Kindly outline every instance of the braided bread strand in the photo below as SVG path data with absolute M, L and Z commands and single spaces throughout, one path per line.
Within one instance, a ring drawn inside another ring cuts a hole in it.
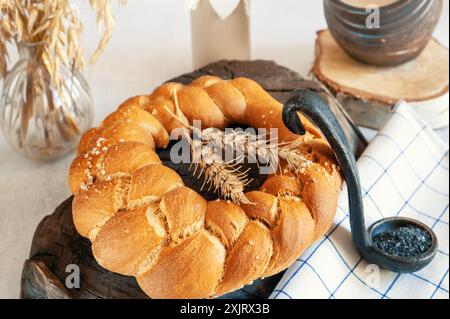
M 176 83 L 167 83 L 155 90 L 151 95 L 131 98 L 105 119 L 100 126 L 85 133 L 78 147 L 78 153 L 69 170 L 69 184 L 74 195 L 73 206 L 73 221 L 78 232 L 91 240 L 93 253 L 98 263 L 107 269 L 124 275 L 135 276 L 141 288 L 152 298 L 201 298 L 219 296 L 239 288 L 260 277 L 273 275 L 286 268 L 314 241 L 325 233 L 332 223 L 336 209 L 338 193 L 342 183 L 332 150 L 314 126 L 302 117 L 309 136 L 299 149 L 312 163 L 295 174 L 286 170 L 284 162 L 276 174 L 269 176 L 260 190 L 245 194 L 253 204 L 239 205 L 223 200 L 207 201 L 196 192 L 186 187 L 178 174 L 162 164 L 154 149 L 168 146 L 170 131 L 184 126 L 178 120 L 181 116 L 189 121 L 202 120 L 202 126 L 223 129 L 232 122 L 255 127 L 278 128 L 280 141 L 290 141 L 297 138 L 283 124 L 281 118 L 282 105 L 275 100 L 254 81 L 242 78 L 227 81 L 206 75 L 187 86 Z M 172 94 L 176 90 L 180 110 L 176 109 Z M 177 119 L 172 116 L 175 112 L 182 112 Z

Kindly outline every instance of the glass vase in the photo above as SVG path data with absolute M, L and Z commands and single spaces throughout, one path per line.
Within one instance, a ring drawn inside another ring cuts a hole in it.
M 66 154 L 75 148 L 82 133 L 91 126 L 93 118 L 93 104 L 88 84 L 80 73 L 60 65 L 61 82 L 60 88 L 56 89 L 52 83 L 50 74 L 45 66 L 40 54 L 42 47 L 38 44 L 18 44 L 19 60 L 5 78 L 0 103 L 0 124 L 5 138 L 9 145 L 28 158 L 39 160 L 51 160 Z

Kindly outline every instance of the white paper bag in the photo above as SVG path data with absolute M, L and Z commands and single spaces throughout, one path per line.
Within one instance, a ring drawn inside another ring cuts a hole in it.
M 250 36 L 248 10 L 249 6 L 249 0 L 191 0 L 187 2 L 189 7 L 192 11 L 191 16 L 192 47 L 193 61 L 194 68 L 199 68 L 213 62 L 224 59 L 233 59 L 246 60 L 250 59 Z

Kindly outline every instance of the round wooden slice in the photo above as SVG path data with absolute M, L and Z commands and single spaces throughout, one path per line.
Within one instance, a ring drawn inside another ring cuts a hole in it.
M 421 115 L 433 125 L 448 110 L 449 104 L 448 100 L 449 84 L 449 51 L 433 38 L 422 53 L 415 59 L 402 65 L 394 67 L 380 67 L 364 64 L 350 57 L 337 43 L 328 30 L 318 31 L 316 43 L 316 59 L 312 70 L 315 77 L 327 86 L 336 96 L 339 101 L 349 113 L 357 124 L 368 127 L 377 129 L 381 128 L 390 115 L 393 107 L 400 100 L 404 100 L 412 104 Z

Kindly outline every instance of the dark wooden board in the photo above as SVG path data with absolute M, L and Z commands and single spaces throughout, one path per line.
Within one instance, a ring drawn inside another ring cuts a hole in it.
M 21 282 L 21 298 L 147 298 L 145 294 L 141 291 L 133 277 L 126 277 L 106 270 L 99 266 L 92 255 L 90 242 L 78 234 L 73 226 L 71 208 L 72 198 L 68 198 L 53 213 L 42 220 L 36 229 L 31 247 L 30 256 L 24 263 Z M 365 140 L 338 103 L 319 82 L 305 80 L 297 73 L 269 61 L 220 61 L 192 73 L 186 74 L 171 80 L 181 82 L 186 84 L 198 77 L 206 74 L 219 76 L 228 79 L 242 76 L 254 79 L 281 102 L 284 102 L 292 91 L 299 88 L 309 88 L 321 94 L 328 102 L 337 115 L 348 136 L 354 154 L 359 155 L 366 146 Z M 281 277 L 281 273 L 272 277 L 256 281 L 251 285 L 223 297 L 228 298 L 250 299 L 255 298 L 267 298 Z M 178 171 L 186 185 L 198 191 L 208 199 L 213 199 L 216 195 L 200 190 L 202 182 L 192 177 L 186 166 L 175 165 L 169 161 L 169 149 L 158 152 L 164 163 Z M 67 289 L 65 283 L 68 273 L 66 267 L 72 264 L 78 265 L 80 270 L 80 289 Z M 255 170 L 251 172 L 254 181 L 248 189 L 257 189 L 265 177 L 260 177 Z

